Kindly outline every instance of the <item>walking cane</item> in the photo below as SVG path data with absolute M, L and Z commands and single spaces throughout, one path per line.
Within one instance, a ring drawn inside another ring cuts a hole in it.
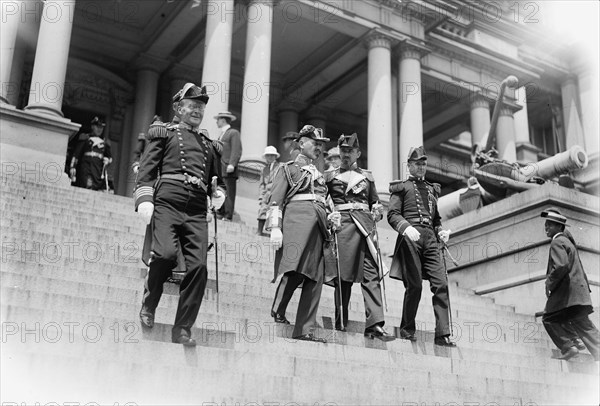
M 445 253 L 447 252 L 452 261 L 455 266 L 458 266 L 458 262 L 453 258 L 450 252 L 446 243 L 442 241 L 442 248 L 440 251 L 443 261 L 444 268 L 448 289 L 448 310 L 449 314 L 450 330 L 452 336 L 453 334 L 453 323 L 452 318 L 451 303 L 449 291 L 450 290 L 449 285 L 449 281 Z
M 213 242 L 215 250 L 215 260 L 216 282 L 216 301 L 217 313 L 219 313 L 219 269 L 218 265 L 219 261 L 218 256 L 218 241 L 217 237 L 218 233 L 218 223 L 215 208 L 213 204 L 211 208 L 212 210 L 214 226 L 214 231 Z M 217 177 L 213 175 L 212 182 L 212 189 L 213 191 L 217 189 Z
M 105 162 L 103 165 L 101 176 L 101 180 L 102 178 L 105 182 L 105 188 L 107 192 L 109 191 L 109 187 L 108 182 L 106 171 L 107 164 Z
M 336 260 L 337 276 L 338 281 L 339 301 L 339 306 L 340 322 L 341 330 L 344 330 L 345 327 L 344 322 L 342 295 L 341 273 L 340 268 L 339 257 L 337 232 L 337 228 L 335 224 L 333 225 L 334 239 L 334 252 Z M 335 316 L 334 318 L 334 325 L 335 323 Z
M 385 274 L 383 274 L 383 261 L 381 256 L 379 240 L 377 227 L 377 223 L 375 221 L 373 231 L 376 243 L 376 249 L 378 258 L 377 260 L 378 272 L 378 276 L 381 271 L 382 276 L 379 278 L 382 284 L 382 288 L 384 304 L 386 312 L 388 311 L 386 291 L 385 284 Z

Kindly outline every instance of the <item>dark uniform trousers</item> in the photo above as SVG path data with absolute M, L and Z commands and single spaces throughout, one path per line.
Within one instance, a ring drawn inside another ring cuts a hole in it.
M 175 339 L 184 332 L 190 335 L 190 331 L 197 317 L 207 282 L 207 246 L 208 234 L 206 218 L 206 192 L 193 185 L 184 186 L 182 182 L 173 183 L 166 181 L 161 181 L 157 187 L 154 201 L 152 257 L 144 289 L 143 305 L 154 311 L 158 305 L 163 291 L 163 285 L 171 274 L 172 269 L 176 268 L 178 256 L 177 241 L 178 239 L 185 262 L 186 274 L 180 285 L 180 296 L 172 334 Z
M 303 284 L 294 328 L 292 338 L 311 333 L 317 317 L 317 312 L 322 290 L 323 284 L 322 280 L 315 281 L 299 273 L 292 271 L 284 274 L 277 288 L 272 308 L 272 311 L 285 316 L 286 309 L 296 289 L 301 283 Z
M 368 328 L 377 325 L 384 326 L 384 319 L 382 303 L 382 297 L 377 265 L 369 250 L 366 250 L 363 266 L 363 280 L 361 284 L 365 310 L 366 320 L 365 327 Z M 341 285 L 342 299 L 342 303 L 344 326 L 348 325 L 348 310 L 352 287 L 353 283 L 342 280 Z M 341 328 L 339 306 L 340 308 L 340 300 L 339 285 L 336 278 L 335 295 L 335 322 L 336 328 Z
M 406 290 L 404 297 L 401 329 L 412 334 L 416 331 L 415 319 L 422 292 L 422 282 L 424 278 L 429 279 L 430 289 L 433 294 L 432 301 L 436 323 L 435 333 L 436 337 L 450 335 L 449 316 L 449 305 L 448 286 L 444 267 L 441 260 L 440 252 L 434 230 L 430 227 L 417 224 L 413 224 L 422 237 L 415 243 L 421 262 L 421 272 L 407 272 L 403 279 L 404 286 Z
M 563 353 L 575 344 L 573 340 L 579 337 L 597 361 L 599 357 L 600 332 L 589 318 L 589 310 L 584 306 L 573 306 L 556 312 L 545 314 L 542 319 L 545 328 L 548 334 L 554 343 Z
M 228 219 L 232 219 L 234 212 L 236 196 L 237 188 L 237 177 L 226 176 L 222 177 L 226 187 L 227 195 L 222 207 L 219 211 L 224 217 Z

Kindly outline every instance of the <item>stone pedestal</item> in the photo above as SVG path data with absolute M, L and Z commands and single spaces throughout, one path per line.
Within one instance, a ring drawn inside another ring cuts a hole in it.
M 64 171 L 64 166 L 68 141 L 70 136 L 75 134 L 81 126 L 61 117 L 45 114 L 38 114 L 28 111 L 19 110 L 9 104 L 0 104 L 0 157 L 3 175 L 20 176 L 23 181 L 29 180 L 46 183 L 61 183 L 70 184 L 68 176 Z

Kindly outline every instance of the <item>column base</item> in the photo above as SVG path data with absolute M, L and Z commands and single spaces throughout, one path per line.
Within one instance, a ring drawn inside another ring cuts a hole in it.
M 43 114 L 48 115 L 48 114 L 61 117 L 64 117 L 64 114 L 59 110 L 52 107 L 48 105 L 42 104 L 32 104 L 25 107 L 24 110 L 27 111 L 35 112 Z
M 25 180 L 35 180 L 39 182 L 59 183 L 69 179 L 64 171 L 64 166 L 69 137 L 79 130 L 80 124 L 74 123 L 67 119 L 47 114 L 42 114 L 16 109 L 13 105 L 0 104 L 0 158 L 2 162 L 2 173 L 6 176 L 20 176 Z
M 527 142 L 528 143 L 517 143 L 516 147 L 517 161 L 524 164 L 533 163 L 539 161 L 538 157 L 538 153 L 541 152 L 539 148 L 532 144 Z

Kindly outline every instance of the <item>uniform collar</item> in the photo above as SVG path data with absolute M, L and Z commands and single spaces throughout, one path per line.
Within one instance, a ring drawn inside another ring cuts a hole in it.
M 358 171 L 358 167 L 356 162 L 352 164 L 348 169 L 343 169 L 340 165 L 339 169 L 340 173 L 342 173 L 348 171 Z
M 425 181 L 424 177 L 421 178 L 415 177 L 411 175 L 410 177 L 409 175 L 409 180 L 412 181 L 416 181 L 423 182 Z
M 296 158 L 294 162 L 295 162 L 301 165 L 302 166 L 312 164 L 312 160 L 300 153 Z
M 177 129 L 183 129 L 196 133 L 198 133 L 198 128 L 195 128 L 193 127 L 189 124 L 182 122 L 177 123 Z

